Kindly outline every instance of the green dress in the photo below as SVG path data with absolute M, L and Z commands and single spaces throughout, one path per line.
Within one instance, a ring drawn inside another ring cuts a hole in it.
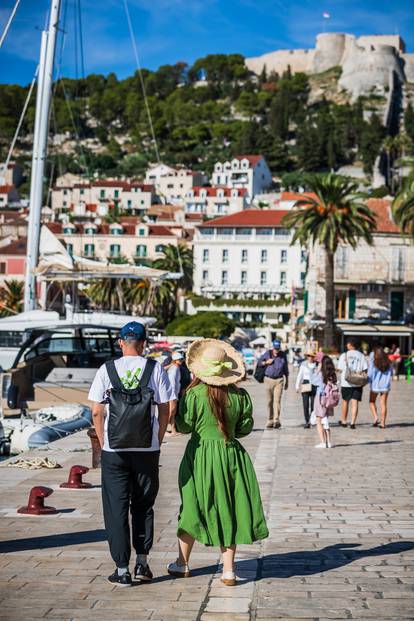
M 235 438 L 248 435 L 253 428 L 252 403 L 249 395 L 245 390 L 233 387 L 229 387 L 229 406 L 227 412 L 227 424 L 230 440 L 226 442 L 208 402 L 207 389 L 206 384 L 199 384 L 188 391 L 181 400 L 176 421 L 178 431 L 192 434 L 185 451 L 179 470 L 179 485 L 181 497 L 181 505 L 178 524 L 178 536 L 185 531 L 198 541 L 209 546 L 228 546 L 236 544 L 249 544 L 268 536 L 258 483 L 250 457 L 244 448 Z

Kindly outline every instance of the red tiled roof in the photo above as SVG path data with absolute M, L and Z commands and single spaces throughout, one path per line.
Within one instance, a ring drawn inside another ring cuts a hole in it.
M 375 214 L 377 223 L 376 230 L 379 233 L 394 233 L 401 234 L 400 228 L 393 222 L 391 212 L 391 202 L 389 199 L 381 198 L 372 198 L 367 200 L 367 205 Z
M 174 236 L 174 235 L 170 229 L 165 226 L 159 225 L 150 225 L 148 228 L 149 235 L 162 236 Z
M 124 188 L 124 191 L 128 191 L 132 188 L 139 188 L 144 192 L 153 192 L 154 190 L 154 186 L 150 184 L 145 184 L 133 182 L 129 186 Z
M 287 210 L 271 210 L 247 209 L 227 216 L 223 216 L 206 222 L 200 226 L 204 228 L 209 227 L 259 227 L 282 226 L 281 221 L 284 215 L 290 212 Z
M 92 187 L 96 187 L 121 188 L 129 187 L 130 185 L 128 182 L 120 180 L 97 180 L 92 183 Z
M 250 165 L 254 167 L 262 158 L 262 155 L 239 155 L 234 158 L 240 161 L 246 159 L 249 161 Z
M 188 220 L 193 220 L 202 221 L 203 219 L 203 214 L 191 213 L 187 213 L 189 214 L 185 214 L 185 219 Z
M 55 234 L 61 234 L 62 232 L 62 223 L 58 222 L 51 222 L 47 224 L 47 226 L 51 232 L 52 232 Z
M 22 237 L 17 240 L 13 240 L 9 245 L 0 247 L 0 255 L 4 256 L 5 255 L 26 255 L 27 239 L 26 237 Z
M 120 219 L 120 223 L 123 224 L 137 224 L 141 222 L 140 218 L 137 216 L 121 216 Z
M 92 212 L 96 212 L 97 210 L 97 205 L 95 204 L 86 204 L 85 206 L 86 210 Z
M 309 197 L 310 198 L 316 198 L 316 196 L 314 193 L 306 192 L 305 193 L 293 192 L 285 191 L 287 192 L 282 192 L 280 200 L 283 201 L 296 201 L 305 198 Z
M 15 186 L 13 185 L 1 185 L 0 188 L 0 193 L 8 193 L 15 189 Z

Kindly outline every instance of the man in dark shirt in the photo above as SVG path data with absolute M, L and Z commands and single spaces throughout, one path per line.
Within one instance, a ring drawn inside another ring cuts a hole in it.
M 268 421 L 266 427 L 267 429 L 274 428 L 278 429 L 281 427 L 280 418 L 281 400 L 283 388 L 288 389 L 288 379 L 289 373 L 287 360 L 285 354 L 281 350 L 281 342 L 275 339 L 272 344 L 272 349 L 265 352 L 259 361 L 262 366 L 266 366 L 265 373 L 264 383 L 266 391 L 268 412 Z

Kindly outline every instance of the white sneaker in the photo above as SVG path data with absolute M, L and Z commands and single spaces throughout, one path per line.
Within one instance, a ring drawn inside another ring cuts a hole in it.
M 331 442 L 327 442 L 327 447 L 325 447 L 329 449 L 332 448 L 332 443 Z
M 167 570 L 169 574 L 176 577 L 180 577 L 185 578 L 190 577 L 190 569 L 188 565 L 180 565 L 175 561 L 176 562 L 169 563 L 167 566 Z
M 325 443 L 320 443 L 316 445 L 315 444 L 315 448 L 322 449 L 328 448 L 327 447 Z

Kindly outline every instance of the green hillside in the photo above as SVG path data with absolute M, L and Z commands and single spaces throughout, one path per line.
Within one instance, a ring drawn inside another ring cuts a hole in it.
M 335 97 L 335 87 L 341 69 L 309 78 L 304 74 L 262 75 L 258 78 L 246 69 L 242 55 L 211 55 L 198 60 L 190 67 L 183 63 L 163 66 L 156 71 L 143 70 L 143 77 L 161 158 L 167 164 L 182 164 L 210 172 L 215 161 L 237 154 L 259 152 L 264 154 L 274 174 L 335 169 L 346 164 L 361 162 L 366 172 L 371 172 L 375 158 L 385 137 L 385 132 L 378 115 L 382 102 L 366 98 L 351 105 L 345 96 Z M 139 75 L 119 81 L 114 74 L 89 76 L 80 80 L 62 79 L 56 84 L 50 126 L 51 137 L 58 137 L 50 148 L 49 166 L 53 166 L 54 175 L 67 171 L 86 173 L 141 175 L 148 163 L 156 161 Z M 27 93 L 27 88 L 14 85 L 0 85 L 0 140 L 1 158 L 5 157 Z M 29 166 L 35 98 L 33 94 L 16 152 L 17 159 Z M 322 96 L 315 97 L 313 91 L 316 87 Z

